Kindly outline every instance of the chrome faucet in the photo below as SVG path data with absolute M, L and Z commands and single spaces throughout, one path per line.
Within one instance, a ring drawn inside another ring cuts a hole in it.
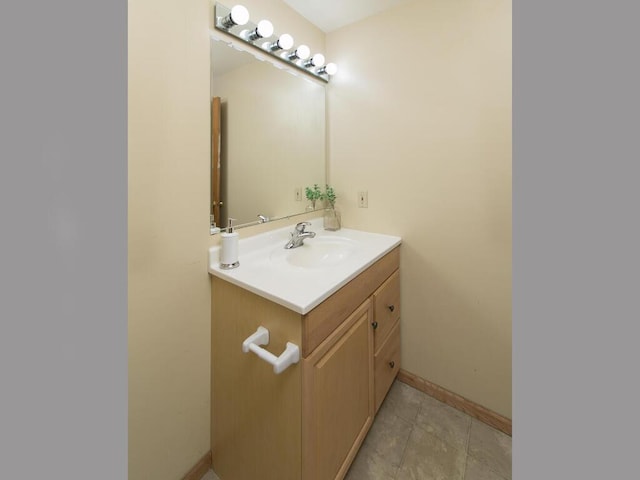
M 302 246 L 305 238 L 314 238 L 316 235 L 316 233 L 311 231 L 305 231 L 306 226 L 311 226 L 311 223 L 307 222 L 300 222 L 295 226 L 294 230 L 291 234 L 291 238 L 288 243 L 283 248 L 288 249 L 296 248 Z

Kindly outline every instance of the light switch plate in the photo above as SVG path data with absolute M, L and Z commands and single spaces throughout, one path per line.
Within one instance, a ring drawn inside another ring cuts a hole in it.
M 368 191 L 362 191 L 358 192 L 358 207 L 361 208 L 368 208 Z

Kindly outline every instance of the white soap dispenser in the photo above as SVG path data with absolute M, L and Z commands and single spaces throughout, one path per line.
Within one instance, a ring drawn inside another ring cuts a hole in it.
M 221 234 L 220 264 L 220 268 L 225 270 L 237 268 L 239 266 L 238 253 L 238 243 L 239 237 L 238 233 L 234 231 L 232 223 L 235 219 L 229 218 L 227 231 Z

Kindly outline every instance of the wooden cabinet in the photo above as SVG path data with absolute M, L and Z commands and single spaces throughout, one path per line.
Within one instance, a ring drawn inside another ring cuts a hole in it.
M 374 416 L 399 369 L 399 249 L 397 247 L 307 314 L 301 315 L 218 278 L 212 277 L 212 429 L 212 449 L 213 467 L 222 480 L 342 480 L 372 423 Z M 252 354 L 242 353 L 241 343 L 261 325 L 270 330 L 270 343 L 266 348 L 277 356 L 282 352 L 287 341 L 301 345 L 302 359 L 277 376 L 271 366 Z
M 375 412 L 377 412 L 400 368 L 400 282 L 399 272 L 397 269 L 376 291 L 373 296 L 374 308 L 374 318 L 373 322 L 374 332 L 374 353 Z
M 374 366 L 375 374 L 375 413 L 379 409 L 392 383 L 400 368 L 400 326 L 398 322 L 386 338 L 386 340 L 375 354 Z
M 341 478 L 351 462 L 346 463 L 345 458 L 355 456 L 356 446 L 360 444 L 372 422 L 374 412 L 372 399 L 373 379 L 373 336 L 371 327 L 372 317 L 371 301 L 367 300 L 304 361 L 303 370 L 303 471 L 307 472 L 305 479 L 313 480 Z
M 379 350 L 383 343 L 387 338 L 389 334 L 400 318 L 400 282 L 399 271 L 396 271 L 377 289 L 373 296 L 374 304 L 374 335 L 375 351 Z

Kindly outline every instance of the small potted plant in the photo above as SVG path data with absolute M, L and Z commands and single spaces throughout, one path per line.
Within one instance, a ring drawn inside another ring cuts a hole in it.
M 333 188 L 327 184 L 325 187 L 325 191 L 322 195 L 322 199 L 325 201 L 324 220 L 324 230 L 335 231 L 341 229 L 341 219 L 340 212 L 335 208 L 335 204 L 337 197 Z
M 312 203 L 305 208 L 309 211 L 316 210 L 316 200 L 322 200 L 323 194 L 317 183 L 312 187 L 305 187 L 305 192 L 306 198 Z

